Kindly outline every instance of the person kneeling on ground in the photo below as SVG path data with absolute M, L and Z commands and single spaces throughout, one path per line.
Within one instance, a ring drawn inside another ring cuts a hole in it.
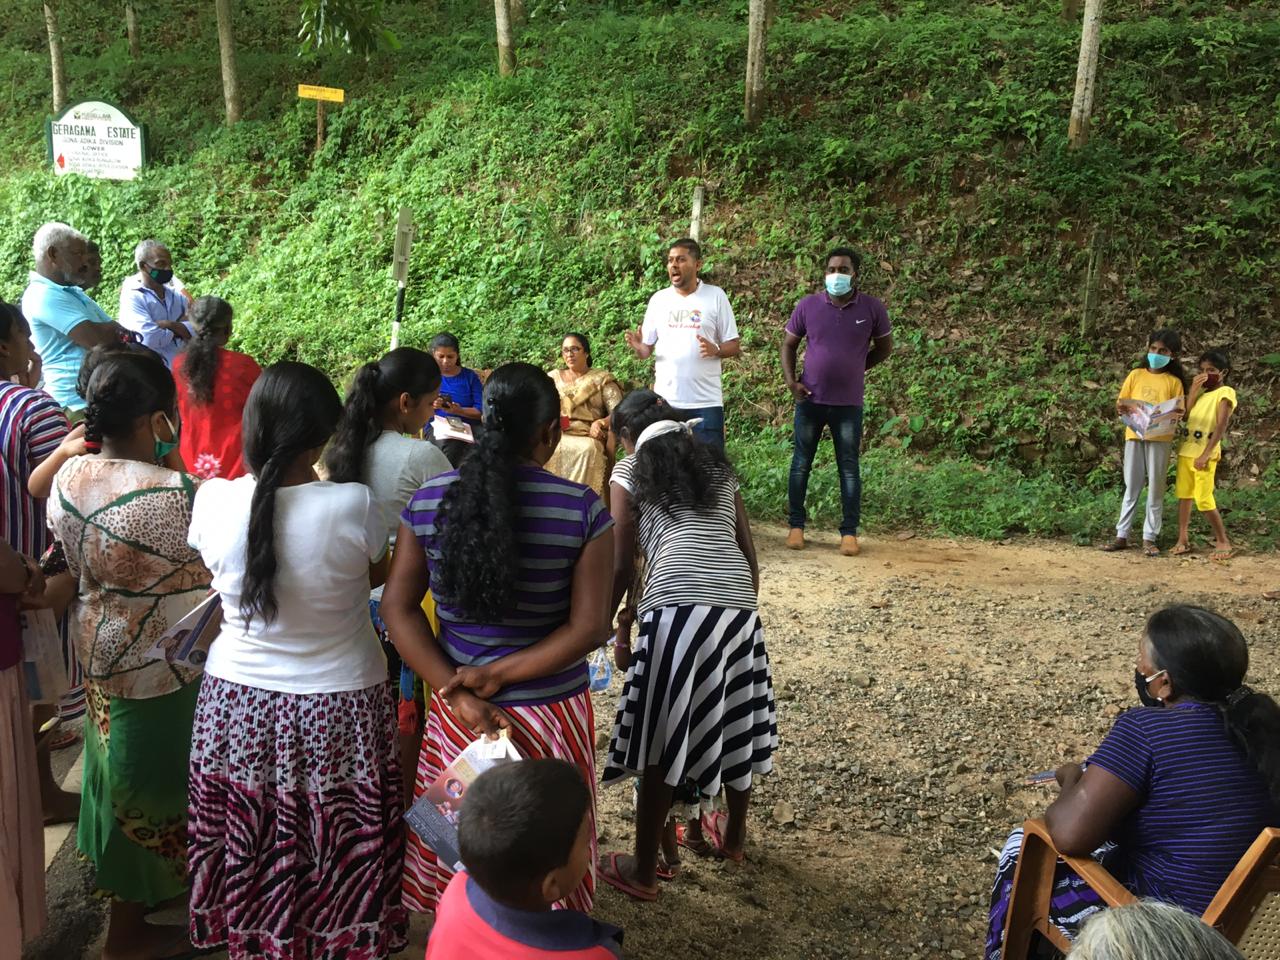
M 465 871 L 455 875 L 444 892 L 427 947 L 426 960 L 467 956 L 474 960 L 512 960 L 547 956 L 549 951 L 568 960 L 604 960 L 622 957 L 622 929 L 595 921 L 577 910 L 553 910 L 553 905 L 575 893 L 590 866 L 593 826 L 590 810 L 592 797 L 577 768 L 559 759 L 540 759 L 503 764 L 484 773 L 467 790 L 461 812 L 458 838 Z
M 1085 923 L 1071 953 L 1074 960 L 1160 960 L 1175 956 L 1181 960 L 1243 960 L 1241 953 L 1219 932 L 1180 908 L 1154 900 L 1145 900 L 1101 912 Z
M 1280 824 L 1280 708 L 1272 698 L 1243 685 L 1248 666 L 1248 646 L 1238 627 L 1224 617 L 1200 607 L 1176 605 L 1160 610 L 1149 619 L 1138 648 L 1134 680 L 1142 707 L 1124 712 L 1087 763 L 1061 766 L 1055 774 L 1062 791 L 1044 815 L 1056 849 L 1069 856 L 1093 855 L 1130 890 L 1202 914 L 1231 870 L 1264 828 Z M 1062 862 L 1058 865 L 1048 918 L 1071 937 L 1084 919 L 1104 907 L 1098 895 Z M 999 859 L 984 957 L 999 958 L 1022 833 L 1020 828 L 1011 834 Z

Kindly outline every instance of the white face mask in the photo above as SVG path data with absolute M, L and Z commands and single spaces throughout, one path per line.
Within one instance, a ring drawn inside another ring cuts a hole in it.
M 852 278 L 850 275 L 841 273 L 827 273 L 825 276 L 825 286 L 828 293 L 833 296 L 843 296 L 848 294 L 852 289 Z

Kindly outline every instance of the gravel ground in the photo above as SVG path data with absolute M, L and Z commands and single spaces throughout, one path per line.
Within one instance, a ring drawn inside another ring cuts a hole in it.
M 1205 557 L 1151 560 L 1039 542 L 978 543 L 916 538 L 909 533 L 866 541 L 861 558 L 840 557 L 834 535 L 817 539 L 803 554 L 783 549 L 784 530 L 761 526 L 756 532 L 762 567 L 762 614 L 775 677 L 780 737 L 775 772 L 756 789 L 746 865 L 736 866 L 686 857 L 681 875 L 651 904 L 637 904 L 602 884 L 596 915 L 626 928 L 627 956 L 635 960 L 696 956 L 790 960 L 817 958 L 978 958 L 995 853 L 1011 827 L 1044 809 L 1053 792 L 1019 785 L 1024 775 L 1086 756 L 1122 708 L 1136 702 L 1130 675 L 1144 617 L 1165 602 L 1208 604 L 1237 621 L 1252 644 L 1251 684 L 1280 692 L 1280 606 L 1260 600 L 1260 590 L 1280 587 L 1280 564 L 1270 555 L 1214 564 Z M 89 876 L 68 845 L 49 873 L 55 932 L 27 959 L 96 957 L 99 910 L 88 897 Z M 601 794 L 601 850 L 630 848 L 630 789 L 615 788 Z M 598 733 L 607 738 L 621 682 L 616 676 L 611 689 L 596 696 Z M 403 957 L 421 958 L 422 927 Z

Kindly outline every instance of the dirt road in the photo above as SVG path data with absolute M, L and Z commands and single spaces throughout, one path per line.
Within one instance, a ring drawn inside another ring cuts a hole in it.
M 1155 560 L 1039 542 L 995 544 L 890 537 L 868 540 L 861 558 L 839 557 L 833 537 L 797 555 L 782 548 L 783 530 L 767 527 L 756 530 L 762 565 L 762 611 L 779 700 L 780 745 L 774 774 L 757 789 L 747 865 L 738 867 L 686 858 L 683 874 L 652 904 L 634 904 L 605 886 L 596 915 L 626 928 L 627 956 L 636 960 L 667 960 L 683 956 L 793 960 L 816 958 L 978 958 L 994 855 L 1011 826 L 1043 809 L 1051 791 L 1017 786 L 1022 776 L 1086 755 L 1105 733 L 1119 709 L 1134 702 L 1132 667 L 1142 621 L 1158 606 L 1177 600 L 1211 605 L 1237 621 L 1252 644 L 1251 683 L 1280 693 L 1280 606 L 1260 600 L 1260 590 L 1280 587 L 1280 558 L 1243 557 L 1218 565 L 1205 558 Z M 631 842 L 629 788 L 601 795 L 602 849 L 626 849 Z M 51 876 L 50 901 L 84 916 L 86 875 L 65 849 Z M 90 923 L 76 923 L 32 957 L 69 957 L 85 950 Z M 611 691 L 597 695 L 597 729 L 607 737 L 620 684 L 616 677 Z M 420 940 L 402 956 L 421 958 Z

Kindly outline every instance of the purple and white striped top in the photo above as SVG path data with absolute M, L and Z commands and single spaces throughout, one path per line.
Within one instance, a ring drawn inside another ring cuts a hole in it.
M 0 513 L 0 532 L 15 550 L 38 560 L 51 541 L 46 522 L 45 501 L 31 496 L 26 488 L 31 470 L 56 450 L 70 428 L 59 404 L 47 394 L 8 381 L 0 381 L 0 493 L 3 497 L 3 509 Z
M 1200 916 L 1238 860 L 1265 827 L 1280 825 L 1280 812 L 1261 776 L 1229 738 L 1217 708 L 1204 703 L 1192 702 L 1164 708 L 1134 708 L 1122 714 L 1089 761 L 1112 773 L 1138 794 L 1141 805 L 1128 815 L 1112 838 L 1118 845 L 1113 873 L 1135 893 L 1177 905 Z
M 585 545 L 614 524 L 598 495 L 588 487 L 558 477 L 540 468 L 519 466 L 516 475 L 520 507 L 517 528 L 519 563 L 514 609 L 501 622 L 480 624 L 469 620 L 439 592 L 435 572 L 441 557 L 438 511 L 447 490 L 458 478 L 456 470 L 433 478 L 417 491 L 402 514 L 402 521 L 412 529 L 427 558 L 441 628 L 440 645 L 447 656 L 458 665 L 483 665 L 532 645 L 567 622 L 570 606 L 573 569 Z M 585 659 L 556 674 L 506 687 L 489 700 L 501 706 L 537 705 L 557 702 L 582 692 L 588 684 Z

